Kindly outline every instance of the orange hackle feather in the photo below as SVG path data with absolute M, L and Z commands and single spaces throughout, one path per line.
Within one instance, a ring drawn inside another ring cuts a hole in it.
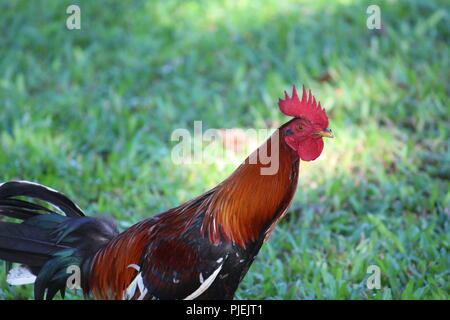
M 298 176 L 298 158 L 285 143 L 280 134 L 276 132 L 276 141 L 279 145 L 279 152 L 273 159 L 280 162 L 276 174 L 268 175 L 261 174 L 261 169 L 267 166 L 259 161 L 255 164 L 251 164 L 249 160 L 255 155 L 249 156 L 234 173 L 217 187 L 213 195 L 209 201 L 202 229 L 203 233 L 208 236 L 211 242 L 217 244 L 224 239 L 245 248 L 246 243 L 258 240 L 264 228 L 270 233 L 273 229 L 272 224 L 287 211 L 296 189 Z M 261 149 L 267 148 L 269 155 L 272 151 L 272 139 L 269 138 L 255 153 L 259 153 Z
M 123 299 L 126 289 L 139 272 L 129 265 L 140 265 L 148 245 L 161 239 L 172 237 L 179 237 L 184 234 L 194 221 L 195 202 L 197 198 L 157 216 L 145 220 L 131 227 L 121 234 L 96 254 L 93 260 L 89 283 L 89 291 L 98 299 Z M 178 254 L 172 247 L 171 254 L 179 258 L 178 263 L 183 263 L 182 254 Z M 148 261 L 144 262 L 151 265 L 157 262 L 157 258 L 155 261 Z M 198 198 L 204 197 L 204 194 Z
M 92 264 L 92 268 L 89 279 L 89 291 L 98 299 L 113 299 L 118 300 L 123 299 L 126 289 L 136 275 L 137 271 L 129 265 L 138 263 L 140 258 L 149 239 L 146 227 L 142 222 L 133 226 L 121 234 L 95 255 Z

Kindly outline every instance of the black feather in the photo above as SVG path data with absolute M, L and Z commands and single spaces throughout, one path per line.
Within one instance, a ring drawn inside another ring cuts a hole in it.
M 39 254 L 36 254 L 28 252 L 18 252 L 14 250 L 0 249 L 0 260 L 3 260 L 23 264 L 28 266 L 33 267 L 33 270 L 39 269 L 50 257 Z
M 59 250 L 66 249 L 70 247 L 55 243 L 52 239 L 48 232 L 37 227 L 24 224 L 18 224 L 6 222 L 0 222 L 0 249 L 8 249 L 13 248 L 18 251 L 29 252 L 32 248 L 32 252 L 40 254 L 50 255 Z
M 4 206 L 5 207 L 0 207 L 0 215 L 2 215 L 8 217 L 17 219 L 24 220 L 28 219 L 36 215 L 37 213 L 33 211 L 25 209 L 21 209 L 16 207 L 12 207 Z
M 50 213 L 54 212 L 45 207 L 32 203 L 29 202 L 16 199 L 1 199 L 0 202 L 0 206 L 9 206 L 17 208 L 21 208 L 33 210 L 44 211 Z
M 84 214 L 79 207 L 63 194 L 47 187 L 37 184 L 25 181 L 11 181 L 0 185 L 0 199 L 7 199 L 12 197 L 25 196 L 42 200 L 58 208 L 68 216 L 75 217 L 84 216 Z
M 0 260 L 25 264 L 37 277 L 35 283 L 35 299 L 51 299 L 59 292 L 64 296 L 67 278 L 71 275 L 66 270 L 71 265 L 79 266 L 83 271 L 84 277 L 81 281 L 86 284 L 93 255 L 106 243 L 116 236 L 119 232 L 113 220 L 105 217 L 97 218 L 86 217 L 82 211 L 74 203 L 61 193 L 41 185 L 27 182 L 8 182 L 0 185 L 0 215 L 21 220 L 22 223 L 0 222 Z M 22 196 L 45 201 L 49 204 L 61 210 L 66 216 L 62 215 L 43 206 L 16 198 Z

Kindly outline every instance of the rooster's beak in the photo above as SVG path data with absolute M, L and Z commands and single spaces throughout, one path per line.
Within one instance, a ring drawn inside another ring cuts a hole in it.
M 328 129 L 325 129 L 317 133 L 318 135 L 322 137 L 333 138 L 334 136 L 331 130 L 327 128 Z

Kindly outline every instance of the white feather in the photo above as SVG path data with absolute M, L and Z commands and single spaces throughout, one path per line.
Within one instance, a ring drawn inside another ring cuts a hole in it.
M 32 274 L 28 268 L 21 266 L 18 267 L 14 268 L 9 271 L 6 279 L 9 285 L 16 285 L 31 284 L 35 282 L 36 278 L 36 276 Z
M 221 270 L 223 265 L 222 263 L 200 286 L 200 287 L 191 294 L 185 298 L 183 299 L 186 300 L 192 300 L 196 298 L 205 292 L 212 284 Z
M 143 300 L 148 291 L 143 282 L 142 274 L 138 271 L 140 271 L 140 267 L 135 264 L 131 264 L 127 267 L 131 267 L 133 268 L 139 272 L 138 274 L 130 284 L 126 290 L 125 294 L 124 295 L 123 300 L 128 300 L 132 299 L 135 295 L 137 289 L 139 289 L 140 295 L 137 299 L 139 300 Z

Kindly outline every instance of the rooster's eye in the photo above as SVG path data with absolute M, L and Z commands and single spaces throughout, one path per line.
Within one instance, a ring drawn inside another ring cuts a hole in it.
M 298 125 L 296 126 L 297 130 L 301 131 L 302 129 L 303 131 L 303 126 L 302 125 Z

